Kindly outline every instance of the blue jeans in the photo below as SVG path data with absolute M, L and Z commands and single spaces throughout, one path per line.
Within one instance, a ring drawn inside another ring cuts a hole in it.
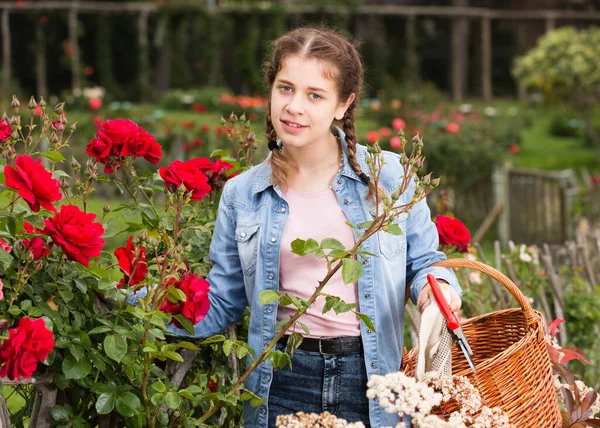
M 285 369 L 278 369 L 274 371 L 268 399 L 269 423 L 269 428 L 275 427 L 276 417 L 281 414 L 294 414 L 300 411 L 308 413 L 321 413 L 326 411 L 349 422 L 361 421 L 369 428 L 369 404 L 366 395 L 368 380 L 365 367 L 363 353 L 336 355 L 322 355 L 316 352 L 310 352 L 297 349 L 292 357 L 292 371 L 287 365 Z M 277 344 L 276 349 L 283 350 L 283 345 Z

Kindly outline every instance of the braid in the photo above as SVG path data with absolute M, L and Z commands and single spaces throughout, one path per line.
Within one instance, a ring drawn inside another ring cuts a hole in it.
M 272 185 L 279 185 L 285 189 L 287 185 L 287 181 L 290 175 L 291 170 L 294 168 L 295 164 L 279 150 L 272 150 L 271 155 L 270 162 L 272 170 Z M 265 136 L 268 141 L 273 141 L 277 139 L 277 135 L 272 123 L 271 114 L 270 101 L 265 118 Z
M 347 110 L 342 120 L 343 122 L 343 130 L 346 136 L 348 156 L 348 160 L 355 173 L 360 176 L 363 172 L 358 162 L 356 155 L 356 148 L 357 140 L 355 126 L 355 121 L 356 101 L 353 101 Z M 372 200 L 376 192 L 376 188 L 373 180 L 369 180 L 368 183 L 369 190 L 367 198 Z

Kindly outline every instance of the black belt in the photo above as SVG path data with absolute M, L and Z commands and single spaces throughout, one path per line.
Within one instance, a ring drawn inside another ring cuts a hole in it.
M 361 336 L 343 336 L 345 337 L 325 338 L 304 338 L 298 349 L 311 352 L 317 352 L 326 355 L 334 355 L 356 353 L 362 353 L 363 351 Z M 284 336 L 277 342 L 287 346 L 288 336 Z

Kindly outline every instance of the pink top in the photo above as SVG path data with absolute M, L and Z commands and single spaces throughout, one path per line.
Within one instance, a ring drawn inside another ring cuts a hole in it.
M 304 239 L 314 238 L 319 243 L 326 238 L 336 238 L 348 249 L 355 244 L 355 239 L 351 228 L 346 224 L 347 218 L 339 206 L 334 190 L 328 189 L 315 194 L 308 194 L 288 189 L 285 196 L 289 206 L 289 216 L 285 226 L 280 249 L 280 292 L 299 297 L 307 301 L 319 283 L 327 274 L 327 264 L 325 259 L 317 259 L 314 254 L 301 256 L 291 253 L 291 242 L 297 238 Z M 313 304 L 299 320 L 307 326 L 310 332 L 309 337 L 359 336 L 360 332 L 359 318 L 351 311 L 337 315 L 333 309 L 325 314 L 321 314 L 326 301 L 325 296 L 319 296 Z M 357 283 L 343 284 L 341 269 L 331 278 L 322 293 L 338 296 L 345 302 L 349 304 L 358 302 Z M 297 310 L 295 306 L 280 306 L 277 315 L 278 321 L 294 314 Z M 306 335 L 301 327 L 297 324 L 293 331 Z

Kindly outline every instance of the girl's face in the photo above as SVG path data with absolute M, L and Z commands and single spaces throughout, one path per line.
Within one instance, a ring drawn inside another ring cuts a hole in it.
M 271 99 L 271 117 L 273 125 L 278 137 L 284 142 L 284 147 L 291 148 L 314 147 L 313 145 L 326 142 L 331 134 L 330 128 L 334 119 L 342 119 L 348 107 L 354 99 L 354 93 L 346 100 L 339 100 L 335 82 L 327 73 L 330 67 L 322 62 L 315 59 L 306 59 L 296 55 L 290 55 L 282 61 L 282 67 L 277 75 L 272 88 Z

